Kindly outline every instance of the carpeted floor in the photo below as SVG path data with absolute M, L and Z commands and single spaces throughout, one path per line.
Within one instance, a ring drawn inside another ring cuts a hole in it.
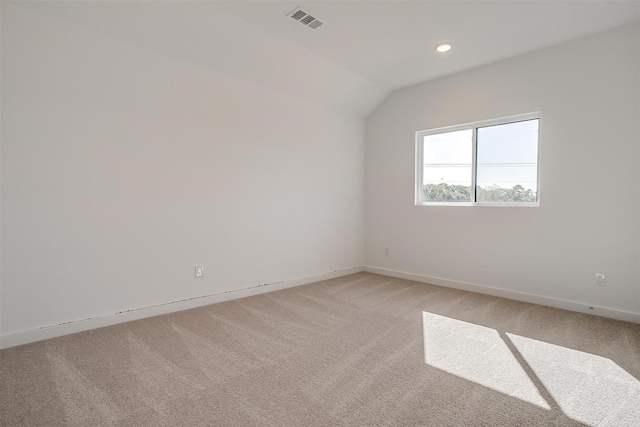
M 4 426 L 502 426 L 640 426 L 640 325 L 366 273 L 354 275 L 247 298 L 67 336 L 0 351 L 0 424 Z

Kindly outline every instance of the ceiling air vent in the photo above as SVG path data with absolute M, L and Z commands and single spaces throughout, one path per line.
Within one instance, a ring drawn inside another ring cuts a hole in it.
M 306 26 L 310 28 L 315 29 L 323 25 L 323 22 L 317 19 L 317 18 L 302 10 L 299 7 L 287 15 Z

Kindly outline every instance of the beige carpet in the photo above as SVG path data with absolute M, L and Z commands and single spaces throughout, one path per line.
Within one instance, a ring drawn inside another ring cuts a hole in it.
M 0 351 L 0 424 L 4 426 L 511 426 L 640 426 L 640 325 L 633 324 L 360 272 L 351 276 L 82 333 Z

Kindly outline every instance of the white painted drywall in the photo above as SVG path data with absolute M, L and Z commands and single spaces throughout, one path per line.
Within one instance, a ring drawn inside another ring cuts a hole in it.
M 640 231 L 638 219 L 640 215 L 640 28 L 635 24 L 395 92 L 368 118 L 366 132 L 365 262 L 368 266 L 452 281 L 475 284 L 640 314 Z M 452 207 L 414 207 L 415 131 L 502 117 L 541 110 L 540 175 L 541 206 L 537 208 Z M 607 287 L 594 287 L 594 271 L 607 273 Z M 384 247 L 390 248 L 390 257 L 384 255 Z
M 13 334 L 48 326 L 252 286 L 321 274 L 363 264 L 363 226 L 364 128 L 362 119 L 317 104 L 84 29 L 6 3 L 2 11 L 2 148 L 1 165 L 2 335 Z M 194 279 L 194 264 L 204 265 L 204 278 Z
M 276 26 L 294 27 L 299 36 L 291 40 L 283 39 L 246 21 L 243 16 L 236 16 L 224 10 L 220 1 L 95 1 L 57 0 L 53 2 L 12 2 L 11 4 L 56 18 L 85 30 L 98 32 L 217 72 L 264 86 L 279 92 L 366 118 L 388 93 L 389 89 L 373 82 L 333 62 L 298 45 L 301 40 L 317 40 L 324 38 L 324 30 L 313 31 L 285 15 L 294 6 L 272 5 L 272 9 L 282 12 Z

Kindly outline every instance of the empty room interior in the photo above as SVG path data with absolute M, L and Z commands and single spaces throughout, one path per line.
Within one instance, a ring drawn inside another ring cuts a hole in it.
M 0 303 L 0 426 L 640 426 L 640 1 L 1 1 Z

